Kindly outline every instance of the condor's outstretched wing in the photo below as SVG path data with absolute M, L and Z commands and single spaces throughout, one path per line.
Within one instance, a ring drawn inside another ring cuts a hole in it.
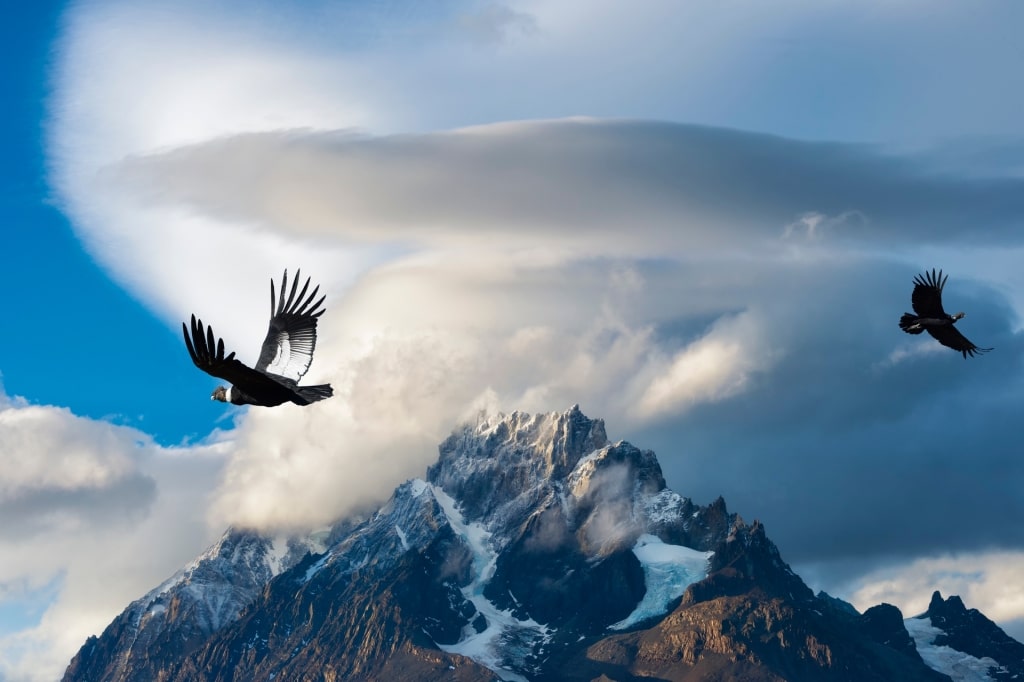
M 191 336 L 188 329 L 183 322 L 183 335 L 191 359 L 198 368 L 211 375 L 226 380 L 248 395 L 261 399 L 279 395 L 282 391 L 291 392 L 288 387 L 268 376 L 247 366 L 235 358 L 234 351 L 225 357 L 224 339 L 216 339 L 211 326 L 204 329 L 202 321 L 191 315 Z
M 912 305 L 914 310 L 920 317 L 929 318 L 945 318 L 946 314 L 943 308 L 941 299 L 943 287 L 948 276 L 943 277 L 941 269 L 936 276 L 936 271 L 934 268 L 930 273 L 926 271 L 923 275 L 919 274 L 914 277 L 915 286 L 912 295 Z
M 988 352 L 992 348 L 980 348 L 970 341 L 953 325 L 938 327 L 929 327 L 927 330 L 929 334 L 943 345 L 962 352 L 964 358 Z
M 300 292 L 298 286 L 301 270 L 297 271 L 289 293 L 287 269 L 282 278 L 280 298 L 276 298 L 273 279 L 271 282 L 271 317 L 268 329 L 255 370 L 289 378 L 297 383 L 305 374 L 312 361 L 317 339 L 316 332 L 318 318 L 324 311 L 320 307 L 326 296 L 315 300 L 319 286 L 307 295 L 310 282 L 308 277 Z

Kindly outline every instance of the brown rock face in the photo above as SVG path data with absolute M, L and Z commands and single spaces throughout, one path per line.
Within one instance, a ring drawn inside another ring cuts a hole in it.
M 674 611 L 648 629 L 601 638 L 559 662 L 549 679 L 588 680 L 603 676 L 616 680 L 667 680 L 678 682 L 741 680 L 752 682 L 834 682 L 940 681 L 949 679 L 924 665 L 916 651 L 908 652 L 875 642 L 861 616 L 837 609 L 811 593 L 780 559 L 775 546 L 765 537 L 762 525 L 736 526 L 727 540 L 719 545 L 714 563 L 720 567 L 704 580 L 690 586 Z

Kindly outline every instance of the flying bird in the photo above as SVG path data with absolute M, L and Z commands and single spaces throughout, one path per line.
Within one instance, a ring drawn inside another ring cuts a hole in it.
M 240 405 L 247 404 L 271 407 L 290 402 L 300 405 L 307 405 L 334 395 L 330 384 L 299 386 L 298 382 L 307 373 L 316 344 L 316 327 L 325 295 L 314 302 L 319 285 L 307 296 L 310 277 L 298 293 L 299 270 L 286 299 L 288 277 L 286 269 L 282 279 L 280 299 L 275 296 L 274 281 L 271 279 L 271 316 L 268 330 L 255 368 L 251 368 L 235 358 L 234 351 L 225 357 L 224 339 L 216 339 L 212 327 L 204 327 L 203 322 L 193 314 L 191 318 L 191 330 L 183 323 L 184 340 L 193 363 L 202 371 L 232 383 L 228 387 L 217 386 L 210 399 Z
M 953 325 L 966 314 L 962 311 L 950 316 L 942 307 L 941 294 L 948 276 L 944 277 L 941 270 L 937 273 L 934 268 L 930 273 L 926 271 L 923 275 L 916 275 L 914 279 L 915 286 L 912 295 L 912 306 L 916 314 L 904 313 L 898 323 L 902 330 L 910 334 L 919 334 L 926 331 L 943 345 L 962 353 L 964 358 L 987 352 L 992 348 L 980 348 L 970 341 Z

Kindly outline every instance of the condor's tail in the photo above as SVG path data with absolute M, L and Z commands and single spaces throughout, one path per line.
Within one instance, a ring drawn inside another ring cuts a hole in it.
M 307 405 L 308 404 L 333 396 L 333 388 L 328 384 L 321 384 L 323 385 L 303 386 L 297 387 L 297 392 L 301 398 L 305 400 Z
M 904 313 L 899 321 L 899 325 L 902 330 L 910 334 L 920 334 L 925 329 L 920 325 L 918 323 L 918 317 L 909 313 Z

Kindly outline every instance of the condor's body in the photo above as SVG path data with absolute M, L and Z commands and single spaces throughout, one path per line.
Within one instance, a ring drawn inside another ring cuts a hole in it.
M 212 399 L 239 405 L 277 406 L 287 402 L 306 405 L 331 396 L 334 392 L 330 385 L 299 386 L 298 382 L 308 370 L 315 349 L 317 320 L 324 311 L 321 306 L 326 296 L 315 299 L 319 286 L 306 296 L 310 281 L 308 277 L 302 289 L 298 291 L 298 272 L 286 299 L 288 277 L 286 270 L 282 279 L 280 300 L 276 296 L 273 279 L 271 283 L 271 318 L 256 366 L 251 368 L 235 358 L 234 351 L 226 356 L 223 339 L 216 338 L 211 327 L 204 327 L 202 320 L 191 315 L 191 330 L 183 322 L 183 333 L 187 349 L 194 364 L 208 374 L 231 382 L 230 386 L 218 386 L 211 395 Z
M 912 295 L 912 306 L 916 314 L 904 313 L 899 322 L 900 329 L 910 334 L 919 334 L 926 331 L 943 345 L 961 352 L 965 358 L 990 351 L 992 348 L 980 348 L 970 341 L 953 325 L 966 315 L 962 311 L 952 315 L 945 312 L 942 303 L 942 292 L 948 275 L 944 277 L 942 272 L 933 270 L 914 277 L 915 286 Z

